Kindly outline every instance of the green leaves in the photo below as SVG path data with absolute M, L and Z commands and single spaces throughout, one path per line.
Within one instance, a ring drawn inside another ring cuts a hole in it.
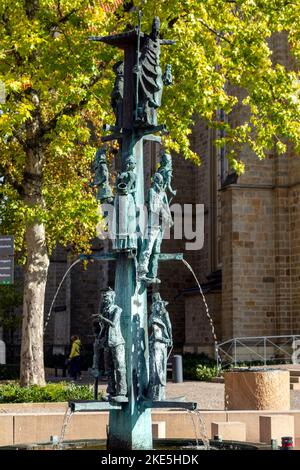
M 161 112 L 161 118 L 166 120 L 170 128 L 173 141 L 168 140 L 168 145 L 188 157 L 196 159 L 196 155 L 191 155 L 188 142 L 188 131 L 197 115 L 212 124 L 217 121 L 216 109 L 223 109 L 227 115 L 229 127 L 226 131 L 226 142 L 229 158 L 233 165 L 239 166 L 239 154 L 244 143 L 254 149 L 262 159 L 274 145 L 282 153 L 287 138 L 294 143 L 297 149 L 299 145 L 299 94 L 293 92 L 291 81 L 292 75 L 299 77 L 299 73 L 291 72 L 292 62 L 288 55 L 288 41 L 292 49 L 291 53 L 299 57 L 300 24 L 297 18 L 300 2 L 243 0 L 232 2 L 224 0 L 205 0 L 199 1 L 172 2 L 162 1 L 158 7 L 155 2 L 147 2 L 145 23 L 149 24 L 151 16 L 159 13 L 164 19 L 162 27 L 164 35 L 177 40 L 176 48 L 163 49 L 163 61 L 173 63 L 175 82 L 172 91 L 167 90 L 164 95 L 164 108 Z M 241 118 L 245 121 L 238 125 Z M 138 7 L 142 2 L 135 2 Z
M 0 65 L 0 80 L 5 83 L 7 95 L 5 103 L 1 104 L 0 125 L 0 148 L 5 180 L 1 187 L 2 202 L 0 208 L 1 231 L 13 231 L 16 236 L 16 250 L 22 250 L 25 224 L 38 220 L 46 225 L 49 251 L 58 241 L 80 251 L 87 251 L 100 216 L 95 199 L 89 184 L 92 159 L 98 142 L 90 143 L 91 128 L 98 136 L 109 107 L 110 61 L 115 52 L 106 50 L 101 57 L 88 40 L 88 36 L 95 30 L 103 35 L 107 33 L 111 20 L 101 7 L 88 0 L 63 1 L 41 0 L 38 8 L 30 18 L 25 11 L 23 0 L 12 4 L 10 0 L 4 0 L 0 6 L 0 40 L 2 59 Z M 30 204 L 24 200 L 24 194 L 16 191 L 16 187 L 23 184 L 28 150 L 33 144 L 29 140 L 28 128 L 40 135 L 35 143 L 35 152 L 42 155 L 42 200 Z M 36 90 L 39 101 L 38 105 L 32 100 L 31 90 Z M 103 58 L 107 63 L 107 75 L 101 73 Z M 95 89 L 90 86 L 91 80 L 97 74 L 99 79 L 93 81 Z M 36 122 L 37 112 L 40 116 Z M 39 129 L 33 130 L 39 124 Z
M 93 391 L 91 387 L 87 385 L 78 385 L 62 382 L 60 383 L 50 383 L 43 387 L 37 385 L 33 385 L 29 387 L 20 387 L 20 385 L 16 383 L 0 385 L 0 403 L 22 403 L 55 402 L 65 402 L 74 399 L 91 400 L 93 397 Z
M 136 10 L 126 11 L 121 4 L 115 13 L 113 0 L 110 10 L 101 8 L 102 3 L 89 0 L 39 0 L 39 7 L 28 16 L 23 1 L 2 0 L 0 7 L 0 80 L 6 84 L 7 102 L 0 105 L 0 152 L 6 176 L 1 192 L 6 204 L 0 205 L 1 230 L 16 230 L 17 247 L 23 248 L 24 223 L 37 218 L 46 224 L 49 249 L 58 241 L 64 244 L 73 244 L 74 249 L 87 250 L 99 219 L 98 210 L 89 184 L 93 154 L 100 141 L 103 122 L 114 122 L 109 100 L 113 82 L 112 64 L 121 57 L 120 50 L 103 44 L 88 42 L 88 36 L 112 34 L 137 24 L 137 8 L 143 8 L 142 29 L 149 32 L 154 14 L 160 16 L 162 37 L 176 40 L 176 46 L 163 46 L 161 60 L 163 69 L 168 62 L 173 68 L 174 85 L 164 90 L 163 105 L 159 112 L 159 121 L 167 124 L 171 134 L 164 139 L 166 147 L 199 164 L 201 157 L 190 148 L 191 129 L 198 119 L 226 132 L 218 144 L 226 144 L 227 155 L 232 166 L 239 172 L 243 172 L 242 151 L 248 145 L 261 159 L 273 149 L 280 154 L 285 153 L 287 142 L 292 143 L 297 152 L 300 148 L 300 85 L 297 66 L 300 56 L 299 0 L 291 2 L 284 0 L 237 0 L 233 2 L 222 0 L 161 0 L 133 1 Z M 41 131 L 35 145 L 40 147 L 42 158 L 43 194 L 44 202 L 28 206 L 19 189 L 23 181 L 28 149 L 28 130 L 31 124 L 40 123 Z M 226 122 L 221 122 L 218 117 L 220 108 L 226 113 Z M 37 92 L 39 106 L 32 99 L 32 90 Z M 91 130 L 96 140 L 91 141 Z M 288 58 L 288 46 L 292 54 Z

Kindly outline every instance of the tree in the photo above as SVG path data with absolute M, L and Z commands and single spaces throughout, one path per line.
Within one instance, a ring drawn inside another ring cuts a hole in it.
M 1 173 L 4 177 L 2 188 L 3 198 L 0 206 L 2 230 L 16 233 L 16 248 L 24 254 L 25 272 L 21 361 L 21 381 L 23 385 L 44 383 L 43 360 L 43 307 L 50 252 L 57 242 L 72 245 L 76 252 L 87 251 L 99 217 L 92 189 L 89 185 L 91 163 L 97 142 L 92 143 L 91 134 L 99 138 L 103 122 L 114 123 L 110 113 L 109 98 L 113 80 L 112 64 L 120 59 L 119 51 L 87 40 L 87 36 L 111 34 L 137 24 L 137 9 L 143 8 L 143 30 L 148 31 L 154 15 L 158 15 L 162 22 L 161 32 L 164 37 L 178 40 L 176 45 L 162 50 L 162 63 L 172 63 L 175 84 L 165 91 L 163 105 L 160 112 L 160 122 L 166 122 L 171 134 L 164 139 L 166 146 L 199 164 L 199 157 L 189 148 L 189 137 L 195 118 L 200 116 L 216 127 L 224 129 L 227 152 L 233 167 L 240 173 L 243 169 L 240 150 L 247 143 L 261 158 L 276 145 L 277 152 L 284 153 L 288 139 L 299 151 L 300 137 L 299 74 L 273 62 L 268 40 L 273 33 L 286 34 L 296 63 L 300 56 L 299 0 L 174 0 L 122 2 L 111 0 L 2 0 L 0 7 L 0 79 L 6 86 L 6 102 L 1 104 L 0 127 Z M 233 91 L 236 87 L 244 89 L 244 97 L 240 105 L 247 108 L 247 119 L 235 127 L 229 123 L 218 122 L 216 110 L 221 108 L 230 116 L 238 101 Z
M 93 7 L 91 1 L 27 1 L 3 1 L 0 7 L 1 29 L 0 35 L 1 51 L 0 79 L 6 84 L 6 102 L 2 104 L 1 127 L 1 173 L 4 177 L 1 220 L 5 230 L 16 234 L 16 249 L 24 252 L 25 263 L 21 358 L 21 382 L 24 386 L 44 383 L 43 351 L 43 330 L 44 298 L 49 262 L 49 253 L 58 240 L 63 244 L 72 243 L 77 251 L 86 250 L 98 219 L 96 202 L 89 187 L 89 169 L 94 151 L 90 143 L 90 121 L 98 131 L 107 106 L 107 79 L 103 73 L 105 66 L 114 56 L 108 54 L 98 57 L 90 48 L 87 37 L 95 29 L 106 32 L 105 22 L 108 17 L 100 7 Z M 92 90 L 97 83 L 97 94 Z

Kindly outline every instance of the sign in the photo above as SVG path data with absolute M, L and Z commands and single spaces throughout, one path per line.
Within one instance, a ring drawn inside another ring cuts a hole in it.
M 4 235 L 6 236 L 0 235 L 0 259 L 2 259 L 6 257 L 13 257 L 14 255 L 14 237 L 10 235 Z
M 13 284 L 14 280 L 14 240 L 13 236 L 7 235 L 3 236 L 0 236 L 0 285 L 7 284 Z

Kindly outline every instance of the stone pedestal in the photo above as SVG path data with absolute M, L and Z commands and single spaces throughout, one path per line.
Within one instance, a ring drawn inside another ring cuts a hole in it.
M 290 436 L 294 439 L 294 416 L 288 415 L 263 415 L 259 417 L 260 438 L 260 442 L 269 444 L 271 441 L 271 439 L 276 439 L 279 445 L 281 445 L 281 438 L 285 436 Z
M 245 423 L 239 422 L 211 422 L 211 433 L 212 437 L 218 436 L 224 440 L 242 441 L 246 441 L 246 427 Z
M 166 438 L 166 422 L 164 421 L 153 421 L 152 424 L 152 434 L 153 438 Z
M 229 410 L 273 410 L 286 411 L 290 409 L 290 394 L 289 371 L 270 369 L 253 369 L 249 370 L 244 370 L 224 372 L 225 390 L 225 407 Z

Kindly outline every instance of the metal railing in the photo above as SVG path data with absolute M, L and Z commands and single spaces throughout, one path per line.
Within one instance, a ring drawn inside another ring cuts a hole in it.
M 267 336 L 251 337 L 233 338 L 216 345 L 216 355 L 217 367 L 220 368 L 233 363 L 236 367 L 240 362 L 261 362 L 266 366 L 268 361 L 277 362 L 287 362 L 295 364 L 300 363 L 300 334 L 298 335 Z

